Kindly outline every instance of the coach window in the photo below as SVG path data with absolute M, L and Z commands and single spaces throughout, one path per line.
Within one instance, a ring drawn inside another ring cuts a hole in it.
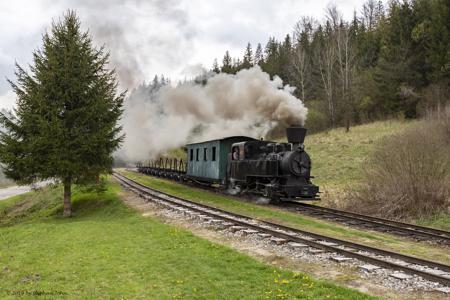
M 193 149 L 190 149 L 190 161 L 193 161 L 193 155 L 194 157 L 193 153 Z
M 204 150 L 203 153 L 203 160 L 206 161 L 207 161 L 207 148 L 202 149 Z
M 216 161 L 216 147 L 212 147 L 212 161 Z
M 199 148 L 197 148 L 196 151 L 196 161 L 199 161 Z

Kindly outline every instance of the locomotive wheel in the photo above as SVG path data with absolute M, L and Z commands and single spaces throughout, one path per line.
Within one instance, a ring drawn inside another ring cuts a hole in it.
M 272 196 L 270 199 L 270 203 L 273 204 L 279 204 L 280 202 L 280 198 L 277 196 Z
M 274 204 L 278 204 L 280 201 L 280 199 L 278 195 L 273 191 L 271 187 L 266 186 L 264 189 L 263 194 L 263 196 L 269 199 L 269 203 Z

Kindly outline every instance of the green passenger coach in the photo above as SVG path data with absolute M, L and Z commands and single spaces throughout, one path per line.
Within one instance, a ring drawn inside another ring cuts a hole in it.
M 254 140 L 253 138 L 244 136 L 234 136 L 221 139 L 197 143 L 193 143 L 186 145 L 187 153 L 187 160 L 188 160 L 186 173 L 189 177 L 194 178 L 200 181 L 223 183 L 226 177 L 228 156 L 231 151 L 231 145 L 238 142 L 242 142 Z

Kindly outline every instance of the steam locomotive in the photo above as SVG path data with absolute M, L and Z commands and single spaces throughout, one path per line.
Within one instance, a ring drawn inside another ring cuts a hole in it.
M 137 164 L 138 171 L 142 173 L 184 181 L 193 181 L 205 184 L 216 184 L 236 192 L 250 194 L 257 194 L 268 198 L 273 202 L 296 199 L 307 200 L 318 200 L 319 187 L 311 183 L 311 159 L 305 150 L 303 144 L 306 134 L 306 129 L 299 126 L 293 126 L 286 129 L 288 143 L 281 143 L 258 140 L 243 136 L 236 136 L 186 145 L 186 149 L 188 158 L 186 163 L 180 160 L 166 158 L 151 162 L 147 165 Z

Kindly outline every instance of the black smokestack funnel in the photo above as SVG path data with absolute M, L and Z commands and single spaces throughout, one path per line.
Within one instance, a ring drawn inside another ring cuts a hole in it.
M 302 144 L 304 143 L 304 140 L 306 135 L 307 129 L 302 127 L 298 125 L 294 125 L 292 126 L 287 128 L 286 131 L 287 138 L 288 142 L 293 144 L 293 148 L 296 149 Z

